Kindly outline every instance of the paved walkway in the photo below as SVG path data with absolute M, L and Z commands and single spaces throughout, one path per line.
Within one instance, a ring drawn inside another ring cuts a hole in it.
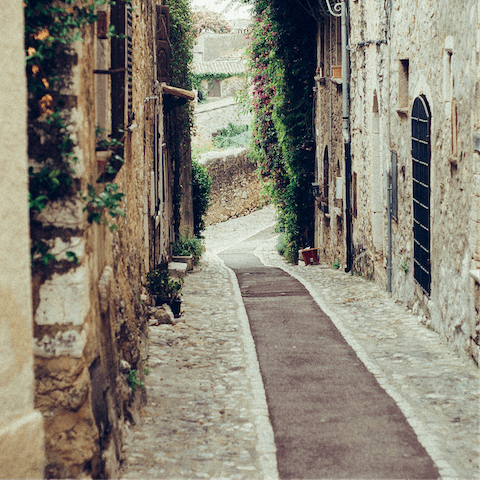
M 187 276 L 184 289 L 184 314 L 177 325 L 152 326 L 149 364 L 152 374 L 147 379 L 148 404 L 144 411 L 142 424 L 133 426 L 125 450 L 126 460 L 122 478 L 207 478 L 258 479 L 277 478 L 272 431 L 268 419 L 264 394 L 249 328 L 235 278 L 215 254 L 260 231 L 273 222 L 273 210 L 265 209 L 252 215 L 207 228 L 207 256 L 195 272 Z M 266 264 L 282 268 L 301 282 L 331 319 L 362 361 L 400 408 L 444 478 L 479 479 L 478 468 L 479 448 L 478 371 L 470 361 L 460 359 L 440 342 L 437 335 L 421 325 L 418 317 L 409 314 L 373 283 L 323 266 L 289 266 L 275 252 L 276 240 L 259 241 L 255 254 Z

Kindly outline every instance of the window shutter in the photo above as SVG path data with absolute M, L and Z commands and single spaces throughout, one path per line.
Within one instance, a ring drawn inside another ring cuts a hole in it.
M 158 81 L 168 83 L 170 79 L 171 71 L 170 59 L 171 55 L 170 40 L 169 41 L 170 31 L 170 14 L 168 6 L 157 6 L 157 26 L 156 39 L 157 61 L 157 77 Z

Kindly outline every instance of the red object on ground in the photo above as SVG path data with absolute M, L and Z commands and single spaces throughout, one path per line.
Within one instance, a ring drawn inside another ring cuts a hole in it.
M 316 265 L 320 264 L 319 263 L 318 254 L 317 256 L 318 249 L 314 248 L 306 248 L 308 249 L 301 250 L 302 256 L 306 266 L 311 264 Z

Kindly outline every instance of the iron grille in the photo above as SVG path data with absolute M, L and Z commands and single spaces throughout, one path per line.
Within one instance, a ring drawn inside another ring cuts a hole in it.
M 414 239 L 414 277 L 426 294 L 430 295 L 431 286 L 430 237 L 430 163 L 431 159 L 430 136 L 430 121 L 431 117 L 429 107 L 424 96 L 419 96 L 414 102 L 411 121 L 412 125 L 412 157 L 413 179 L 413 209 L 414 223 L 413 227 Z
M 126 77 L 127 86 L 126 84 L 127 92 L 127 120 L 129 125 L 133 120 L 133 47 L 132 35 L 133 33 L 133 17 L 131 8 L 127 5 L 126 20 L 126 32 L 127 30 L 126 39 Z

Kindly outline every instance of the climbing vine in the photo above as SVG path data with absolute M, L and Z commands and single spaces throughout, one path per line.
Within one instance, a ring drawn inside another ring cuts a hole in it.
M 254 113 L 252 144 L 252 158 L 257 164 L 259 173 L 267 180 L 267 189 L 278 208 L 280 229 L 284 232 L 286 246 L 284 255 L 290 261 L 296 261 L 299 248 L 303 245 L 311 244 L 313 235 L 313 202 L 310 192 L 310 186 L 314 179 L 314 143 L 312 119 L 313 101 L 313 80 L 315 69 L 317 25 L 313 18 L 306 17 L 297 3 L 286 0 L 244 0 L 253 4 L 255 19 L 250 35 L 250 68 L 253 81 L 252 109 Z
M 191 66 L 193 59 L 193 47 L 195 35 L 194 27 L 189 0 L 166 0 L 165 4 L 170 7 L 170 34 L 171 56 L 171 85 L 188 90 L 192 89 L 193 76 Z M 181 187 L 180 179 L 183 168 L 191 168 L 191 162 L 187 160 L 190 155 L 190 138 L 194 123 L 193 118 L 193 106 L 190 101 L 185 104 L 177 107 L 168 114 L 167 142 L 168 150 L 172 152 L 174 171 L 173 193 L 172 197 L 173 203 L 173 224 L 175 235 L 178 239 L 180 231 Z
M 26 69 L 28 96 L 28 155 L 35 163 L 29 167 L 29 204 L 32 222 L 36 213 L 41 212 L 50 202 L 78 194 L 86 203 L 85 210 L 95 210 L 100 216 L 89 216 L 89 221 L 100 221 L 105 216 L 98 211 L 103 208 L 108 211 L 108 204 L 102 205 L 98 200 L 102 194 L 93 195 L 95 188 L 89 184 L 87 195 L 81 195 L 79 181 L 75 176 L 75 165 L 78 159 L 75 154 L 76 138 L 69 128 L 71 123 L 70 114 L 70 96 L 62 94 L 62 90 L 68 85 L 71 68 L 76 62 L 76 55 L 72 43 L 82 40 L 83 29 L 97 20 L 96 10 L 99 5 L 113 4 L 115 0 L 66 0 L 62 2 L 53 0 L 24 0 Z M 57 258 L 49 252 L 47 244 L 41 240 L 35 239 L 32 243 L 32 258 L 40 257 L 44 265 Z M 114 186 L 105 184 L 103 191 L 108 197 L 119 198 L 120 194 Z M 111 25 L 107 32 L 110 37 L 115 35 L 114 29 Z M 76 260 L 76 256 L 71 252 L 67 252 L 67 258 Z M 120 215 L 121 211 L 117 208 L 115 214 Z

